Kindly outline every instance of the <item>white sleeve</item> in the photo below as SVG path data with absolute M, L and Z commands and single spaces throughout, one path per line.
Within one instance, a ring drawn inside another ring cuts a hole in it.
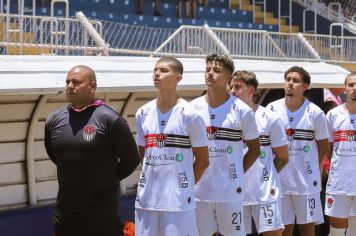
M 142 117 L 141 113 L 142 109 L 139 109 L 136 114 L 136 139 L 137 145 L 144 147 L 146 146 L 145 143 L 144 137 L 144 133 L 142 127 Z
M 275 118 L 275 119 L 271 125 L 269 132 L 271 142 L 271 146 L 274 147 L 280 147 L 288 144 L 288 142 L 284 126 L 280 118 Z
M 329 135 L 327 121 L 324 113 L 322 112 L 320 112 L 315 118 L 315 138 L 316 140 L 320 140 L 329 138 Z
M 326 116 L 328 128 L 329 134 L 329 142 L 334 142 L 334 136 L 333 121 L 333 117 L 331 112 L 329 111 Z
M 191 115 L 189 119 L 187 121 L 187 128 L 188 132 L 191 142 L 192 147 L 200 147 L 207 146 L 208 144 L 206 131 L 206 127 L 204 121 L 202 117 L 197 113 L 192 115 Z
M 257 126 L 255 116 L 255 112 L 254 114 L 253 110 L 249 110 L 240 116 L 242 123 L 241 125 L 243 138 L 245 140 L 250 140 L 258 138 L 260 135 Z

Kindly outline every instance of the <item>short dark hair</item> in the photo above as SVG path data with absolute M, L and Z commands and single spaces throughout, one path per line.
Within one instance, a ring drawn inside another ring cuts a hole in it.
M 206 63 L 213 61 L 215 61 L 223 63 L 223 67 L 227 69 L 231 74 L 234 72 L 235 68 L 234 63 L 232 58 L 224 54 L 219 55 L 215 53 L 214 53 L 207 55 L 206 58 L 205 57 Z
M 347 79 L 352 76 L 356 76 L 356 71 L 351 71 L 346 77 L 344 81 L 344 82 L 345 87 L 347 83 Z
M 249 71 L 243 70 L 238 70 L 234 72 L 232 76 L 233 76 L 231 80 L 229 81 L 236 79 L 236 80 L 240 80 L 247 84 L 247 85 L 252 86 L 256 89 L 255 90 L 257 89 L 259 83 L 256 77 L 255 73 Z
M 290 68 L 285 72 L 284 77 L 285 80 L 287 78 L 287 74 L 291 72 L 296 72 L 300 74 L 301 76 L 301 78 L 305 83 L 310 84 L 311 79 L 310 74 L 302 67 L 294 66 Z
M 174 71 L 175 71 L 182 75 L 183 73 L 183 66 L 181 62 L 175 58 L 173 57 L 163 57 L 159 59 L 156 63 L 156 64 L 160 62 L 168 62 L 170 64 Z

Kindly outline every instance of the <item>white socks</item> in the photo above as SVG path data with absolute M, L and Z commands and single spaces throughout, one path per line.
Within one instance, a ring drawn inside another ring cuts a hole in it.
M 330 232 L 329 236 L 345 236 L 345 233 L 346 229 L 344 228 L 335 228 L 330 225 Z

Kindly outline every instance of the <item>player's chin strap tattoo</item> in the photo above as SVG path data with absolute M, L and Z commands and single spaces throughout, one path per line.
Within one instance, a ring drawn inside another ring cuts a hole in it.
M 289 161 L 281 160 L 283 159 L 274 158 L 274 161 L 273 162 L 276 169 L 278 173 L 281 171 L 288 162 Z

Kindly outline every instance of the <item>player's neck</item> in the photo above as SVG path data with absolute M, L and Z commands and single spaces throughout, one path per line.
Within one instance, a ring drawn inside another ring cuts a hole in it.
M 162 91 L 158 91 L 157 96 L 157 101 L 156 99 L 157 105 L 157 106 L 161 112 L 161 113 L 165 113 L 169 111 L 177 104 L 179 100 L 179 97 L 174 89 L 174 91 L 169 90 L 166 90 Z
M 82 109 L 84 109 L 89 106 L 95 102 L 95 99 L 94 98 L 87 101 L 83 102 L 72 102 L 71 105 L 73 108 L 81 110 Z
M 351 115 L 356 114 L 356 102 L 348 101 L 344 104 L 346 105 L 344 106 L 345 108 Z
M 210 107 L 215 108 L 220 106 L 226 102 L 229 98 L 230 96 L 226 89 L 217 91 L 216 89 L 208 89 L 207 93 L 205 97 L 205 98 L 207 102 Z
M 285 104 L 288 109 L 289 110 L 293 112 L 299 109 L 303 104 L 305 99 L 302 97 L 300 98 L 287 96 L 285 98 Z

